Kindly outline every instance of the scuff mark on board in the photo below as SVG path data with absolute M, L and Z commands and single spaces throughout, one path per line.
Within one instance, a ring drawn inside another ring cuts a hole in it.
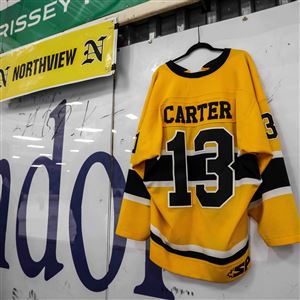
M 181 296 L 185 296 L 185 297 L 187 296 L 194 297 L 194 292 L 186 289 L 184 289 L 178 288 L 174 286 L 171 288 L 171 292 L 173 292 L 175 296 L 176 295 Z
M 13 288 L 12 293 L 12 299 L 15 300 L 21 299 L 32 300 L 38 300 L 38 297 L 35 291 L 32 289 L 28 292 L 28 296 L 24 295 L 24 293 L 20 290 L 16 288 Z

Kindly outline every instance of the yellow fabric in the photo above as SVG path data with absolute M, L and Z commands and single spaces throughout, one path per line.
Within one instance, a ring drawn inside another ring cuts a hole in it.
M 117 231 L 118 235 L 127 237 L 128 238 L 136 240 L 144 240 L 148 238 L 150 233 L 150 229 L 149 225 L 150 221 L 150 208 L 147 206 L 139 204 L 124 198 L 122 204 L 120 215 L 124 215 L 123 219 L 122 226 L 119 225 Z M 134 212 L 135 216 L 129 215 L 127 211 Z
M 270 199 L 263 201 L 263 204 L 259 205 L 260 206 L 254 208 L 249 211 L 251 215 L 258 223 L 258 230 L 260 234 L 266 243 L 270 246 L 277 246 L 290 244 L 295 243 L 300 241 L 300 221 L 297 212 L 297 208 L 292 194 L 287 194 L 283 196 L 274 197 Z
M 136 171 L 144 181 L 150 195 L 149 206 L 142 203 L 148 201 L 147 197 L 134 203 L 135 198 L 123 200 L 116 233 L 122 236 L 139 240 L 147 239 L 151 233 L 150 257 L 153 262 L 172 272 L 195 278 L 219 282 L 228 282 L 238 278 L 246 272 L 251 265 L 248 243 L 248 214 L 255 218 L 258 223 L 259 232 L 268 245 L 278 245 L 299 242 L 299 217 L 293 196 L 285 186 L 262 193 L 262 199 L 251 202 L 261 181 L 261 176 L 275 154 L 280 156 L 281 147 L 278 137 L 270 138 L 275 131 L 269 115 L 270 111 L 254 62 L 246 51 L 231 49 L 228 57 L 221 67 L 207 75 L 196 78 L 187 78 L 174 73 L 166 64 L 160 66 L 153 76 L 139 124 L 137 146 L 131 158 L 132 170 Z M 192 167 L 215 179 L 208 183 L 187 181 L 187 192 L 192 202 L 185 206 L 171 206 L 170 196 L 176 192 L 176 185 L 167 180 L 150 181 L 145 179 L 146 171 L 145 162 L 172 156 L 173 183 L 175 175 L 175 153 L 172 147 L 176 138 L 185 143 L 185 157 L 191 161 L 204 152 L 208 155 L 213 151 L 217 151 L 215 155 L 204 159 L 203 165 L 195 166 L 191 163 L 181 162 L 187 169 L 182 172 L 189 172 Z M 221 141 L 215 141 L 205 135 L 213 131 L 219 130 L 228 140 L 232 139 L 235 159 L 250 155 L 255 156 L 259 178 L 248 178 L 254 172 L 248 162 L 246 167 L 234 166 L 247 174 L 239 180 L 233 180 L 233 192 L 217 207 L 213 207 L 214 203 L 203 204 L 203 200 L 197 196 L 196 186 L 205 189 L 200 192 L 209 198 L 223 188 L 219 186 L 224 178 L 223 169 L 229 174 L 234 171 L 236 177 L 237 170 L 233 171 L 233 165 L 225 162 L 222 170 L 214 173 L 209 169 L 218 168 L 222 163 L 218 157 L 222 157 Z M 206 139 L 202 150 L 194 150 L 201 132 L 201 138 Z M 273 174 L 274 178 L 282 174 Z

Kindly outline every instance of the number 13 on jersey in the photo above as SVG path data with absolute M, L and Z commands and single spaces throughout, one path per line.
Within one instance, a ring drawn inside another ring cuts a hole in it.
M 216 153 L 214 157 L 206 157 L 204 165 L 195 166 L 200 170 L 202 169 L 206 175 L 214 175 L 216 183 L 216 189 L 213 191 L 208 191 L 205 187 L 205 182 L 196 184 L 196 195 L 199 202 L 202 207 L 214 208 L 218 208 L 224 205 L 234 194 L 234 185 L 235 175 L 232 166 L 234 159 L 234 143 L 232 134 L 224 128 L 209 128 L 200 130 L 197 134 L 194 140 L 194 151 L 193 155 L 203 155 L 208 149 L 207 144 L 215 144 Z M 188 180 L 189 176 L 188 161 L 188 157 L 186 147 L 185 131 L 179 131 L 177 130 L 173 138 L 166 143 L 166 151 L 172 153 L 174 190 L 169 193 L 169 207 L 173 208 L 180 207 L 188 207 L 192 205 L 192 198 L 191 193 L 188 189 Z

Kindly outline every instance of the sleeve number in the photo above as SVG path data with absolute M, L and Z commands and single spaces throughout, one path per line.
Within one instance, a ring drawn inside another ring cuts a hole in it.
M 207 158 L 204 166 L 199 166 L 199 168 L 205 168 L 205 173 L 210 175 L 212 174 L 216 177 L 217 187 L 215 191 L 207 191 L 204 184 L 196 184 L 196 195 L 202 207 L 220 207 L 234 195 L 234 171 L 231 166 L 234 160 L 233 136 L 224 128 L 215 128 L 213 129 L 204 129 L 199 132 L 194 141 L 194 147 L 195 151 L 205 151 L 206 143 L 215 143 L 216 147 L 216 157 Z M 188 189 L 188 173 L 186 149 L 185 136 L 185 131 L 176 131 L 174 138 L 167 143 L 167 151 L 172 151 L 173 165 L 173 180 L 175 183 L 174 191 L 169 192 L 169 207 L 180 207 L 191 206 L 191 193 Z
M 264 113 L 263 115 L 262 113 L 262 118 L 264 121 L 264 125 L 265 123 L 267 137 L 270 139 L 273 139 L 277 137 L 278 135 L 277 131 L 275 127 L 274 121 L 272 115 L 269 113 Z

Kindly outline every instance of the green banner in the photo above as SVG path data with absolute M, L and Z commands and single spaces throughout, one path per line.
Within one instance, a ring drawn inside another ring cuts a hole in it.
M 147 1 L 149 0 L 23 0 L 0 12 L 0 51 L 5 52 L 10 50 L 55 34 L 71 28 L 99 18 L 125 9 Z

